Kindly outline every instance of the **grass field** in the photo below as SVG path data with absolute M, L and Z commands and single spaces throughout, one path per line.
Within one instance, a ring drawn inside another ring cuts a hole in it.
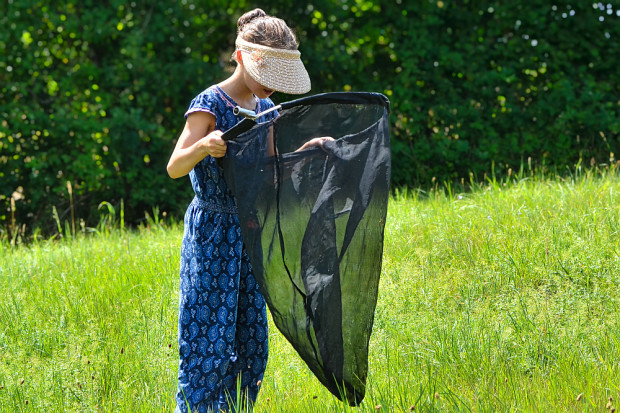
M 583 174 L 573 179 L 514 179 L 508 182 L 490 182 L 461 195 L 446 188 L 421 195 L 398 193 L 390 200 L 381 284 L 371 345 L 367 397 L 359 408 L 349 408 L 325 391 L 274 327 L 270 333 L 270 360 L 256 412 L 348 412 L 465 411 L 612 411 L 620 397 L 620 316 L 620 178 L 614 173 Z M 0 411 L 171 412 L 176 385 L 177 351 L 178 260 L 182 226 L 152 222 L 135 231 L 122 230 L 117 226 L 101 227 L 98 234 L 11 247 L 4 241 L 0 253 Z

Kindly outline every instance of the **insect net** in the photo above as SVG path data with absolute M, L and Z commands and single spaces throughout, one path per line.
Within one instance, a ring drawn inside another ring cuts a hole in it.
M 388 121 L 389 101 L 383 95 L 370 93 L 331 93 L 304 98 L 282 104 L 279 116 L 270 122 L 260 123 L 228 142 L 227 154 L 223 162 L 225 180 L 236 199 L 243 238 L 256 277 L 276 325 L 322 384 L 340 399 L 356 406 L 364 398 L 368 367 L 368 352 L 380 277 L 391 164 Z M 317 147 L 296 151 L 309 139 L 328 135 L 335 139 Z M 269 149 L 272 141 L 276 149 Z

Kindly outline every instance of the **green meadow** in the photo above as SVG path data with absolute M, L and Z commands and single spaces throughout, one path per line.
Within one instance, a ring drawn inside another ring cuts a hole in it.
M 444 185 L 426 193 L 396 191 L 389 202 L 381 283 L 370 350 L 367 394 L 363 403 L 355 408 L 342 404 L 320 385 L 279 332 L 271 325 L 270 360 L 255 412 L 545 411 L 612 411 L 620 397 L 620 178 L 614 170 L 582 173 L 568 178 L 525 176 L 499 181 L 490 180 L 465 193 Z M 63 237 L 14 246 L 4 239 L 0 249 L 0 412 L 171 412 L 176 388 L 177 346 L 178 266 L 182 224 L 151 219 L 139 228 L 127 230 L 112 216 L 98 227 L 72 236 L 66 224 Z

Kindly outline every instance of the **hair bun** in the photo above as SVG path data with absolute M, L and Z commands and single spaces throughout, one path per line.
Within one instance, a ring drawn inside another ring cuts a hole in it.
M 258 8 L 255 9 L 245 13 L 239 18 L 237 23 L 239 31 L 240 30 L 242 30 L 244 26 L 248 24 L 254 20 L 262 17 L 266 17 L 267 15 L 262 9 Z

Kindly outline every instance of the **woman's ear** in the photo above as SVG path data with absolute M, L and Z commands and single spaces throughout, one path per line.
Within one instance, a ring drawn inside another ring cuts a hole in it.
M 243 61 L 242 54 L 241 50 L 236 50 L 235 55 L 236 59 L 238 63 L 243 65 Z

